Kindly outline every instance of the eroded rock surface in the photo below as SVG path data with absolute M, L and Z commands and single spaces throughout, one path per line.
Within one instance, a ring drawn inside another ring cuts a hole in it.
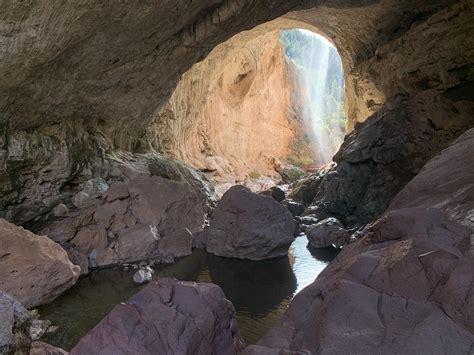
M 236 178 L 241 180 L 249 174 L 275 174 L 275 160 L 285 159 L 290 155 L 295 135 L 291 118 L 290 87 L 284 54 L 279 41 L 279 31 L 271 31 L 254 38 L 247 33 L 240 34 L 215 48 L 205 60 L 195 65 L 183 76 L 167 105 L 155 115 L 152 127 L 149 131 L 150 139 L 159 149 L 200 169 L 212 172 L 216 180 Z
M 207 237 L 206 246 L 207 251 L 219 256 L 259 260 L 287 255 L 289 246 L 294 241 L 295 224 L 289 211 L 271 197 L 263 196 L 251 192 L 243 186 L 234 186 L 226 192 L 213 212 L 211 217 L 210 226 L 205 232 Z
M 239 332 L 234 315 L 234 309 L 231 303 L 224 298 L 224 294 L 218 286 L 211 284 L 184 282 L 179 282 L 173 279 L 162 279 L 150 284 L 134 296 L 126 303 L 118 305 L 87 335 L 70 351 L 71 355 L 77 355 L 98 353 L 109 354 L 163 354 L 167 353 L 186 354 L 237 354 L 243 349 L 244 344 Z
M 68 217 L 57 219 L 41 231 L 57 241 L 66 243 L 69 254 L 78 262 L 92 268 L 102 267 L 144 260 L 158 260 L 189 255 L 191 251 L 193 235 L 201 230 L 212 200 L 212 190 L 202 176 L 181 163 L 154 155 L 131 156 L 125 155 L 108 161 L 108 188 L 93 194 L 88 193 L 89 198 L 86 204 L 72 212 Z
M 0 289 L 10 294 L 26 307 L 31 308 L 51 301 L 75 284 L 80 274 L 80 268 L 69 261 L 67 254 L 59 245 L 47 237 L 36 235 L 22 228 L 0 219 L 0 240 L 1 244 L 0 259 Z
M 474 280 L 472 260 L 464 256 L 469 244 L 469 229 L 455 222 L 449 221 L 441 211 L 433 209 L 409 208 L 389 212 L 374 224 L 363 239 L 346 247 L 328 267 L 320 274 L 315 282 L 296 295 L 283 319 L 257 343 L 268 348 L 297 351 L 306 349 L 314 353 L 355 353 L 359 354 L 394 353 L 469 353 L 474 341 L 474 294 L 471 285 Z

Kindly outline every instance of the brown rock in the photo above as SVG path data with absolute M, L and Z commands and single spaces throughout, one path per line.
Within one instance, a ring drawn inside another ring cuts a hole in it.
M 253 37 L 245 33 L 239 34 L 224 44 L 215 48 L 205 60 L 193 66 L 183 77 L 177 86 L 168 104 L 164 106 L 160 112 L 153 117 L 152 129 L 148 133 L 152 141 L 159 149 L 200 169 L 211 171 L 216 179 L 223 180 L 230 176 L 234 175 L 241 179 L 252 173 L 275 175 L 274 159 L 285 159 L 291 154 L 295 133 L 291 119 L 290 84 L 284 53 L 279 41 L 280 31 L 276 30 Z M 250 144 L 242 144 L 243 140 Z
M 183 179 L 176 181 L 158 176 L 150 176 L 140 171 L 134 171 L 130 178 L 122 182 L 113 183 L 103 198 L 97 199 L 93 208 L 88 208 L 71 218 L 71 225 L 77 225 L 77 233 L 70 243 L 78 252 L 88 257 L 90 268 L 101 267 L 150 259 L 159 259 L 171 257 L 179 257 L 191 254 L 193 235 L 202 229 L 207 211 L 207 197 L 191 178 L 187 180 Z M 86 216 L 92 215 L 90 219 Z
M 38 236 L 22 228 L 0 219 L 0 241 L 2 247 L 0 253 L 0 289 L 6 291 L 21 302 L 25 307 L 30 308 L 50 302 L 73 285 L 77 280 L 80 273 L 80 267 L 72 264 L 69 260 L 66 252 L 57 244 L 45 236 Z
M 234 310 L 232 304 L 224 298 L 222 290 L 217 286 L 212 284 L 181 282 L 171 279 L 162 279 L 148 285 L 126 303 L 117 306 L 87 335 L 70 351 L 72 355 L 101 353 L 102 354 L 163 354 L 167 353 L 186 354 L 238 354 L 244 347 L 234 316 Z
M 253 193 L 242 186 L 234 186 L 225 193 L 212 215 L 210 225 L 207 231 L 207 240 L 206 245 L 207 251 L 220 256 L 259 260 L 287 255 L 289 246 L 294 240 L 295 225 L 291 213 L 272 198 Z

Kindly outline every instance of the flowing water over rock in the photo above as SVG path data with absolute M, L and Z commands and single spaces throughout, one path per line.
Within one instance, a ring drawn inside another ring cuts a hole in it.
M 296 115 L 301 118 L 307 130 L 310 142 L 315 154 L 314 161 L 320 165 L 331 162 L 333 156 L 337 151 L 342 143 L 345 132 L 346 116 L 344 110 L 344 74 L 341 59 L 334 45 L 325 38 L 310 31 L 298 29 L 283 31 L 281 35 L 281 41 L 296 91 L 292 96 L 292 102 Z
M 336 249 L 307 249 L 307 237 L 303 236 L 296 239 L 292 245 L 288 257 L 259 261 L 252 261 L 218 257 L 207 253 L 203 250 L 194 250 L 191 256 L 180 259 L 173 265 L 156 268 L 154 278 L 172 277 L 185 281 L 211 282 L 220 286 L 228 299 L 232 301 L 236 310 L 236 315 L 242 335 L 247 343 L 254 343 L 273 325 L 280 319 L 295 294 L 312 282 L 316 277 L 337 254 Z M 87 277 L 79 280 L 75 286 L 52 303 L 39 309 L 42 318 L 51 320 L 53 324 L 59 326 L 59 331 L 43 340 L 66 349 L 71 348 L 109 312 L 119 303 L 125 301 L 141 288 L 133 283 L 133 271 L 123 271 L 116 268 L 92 273 Z

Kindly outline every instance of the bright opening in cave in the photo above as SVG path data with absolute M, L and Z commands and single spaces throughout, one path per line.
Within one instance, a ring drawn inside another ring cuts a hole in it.
M 344 74 L 341 59 L 335 47 L 325 37 L 304 29 L 292 29 L 281 32 L 280 41 L 284 51 L 294 88 L 291 97 L 295 116 L 303 123 L 306 133 L 302 142 L 297 142 L 310 146 L 312 157 L 308 155 L 308 149 L 304 145 L 297 148 L 298 160 L 302 163 L 313 159 L 317 166 L 331 162 L 333 156 L 341 145 L 345 132 L 346 117 L 344 109 Z

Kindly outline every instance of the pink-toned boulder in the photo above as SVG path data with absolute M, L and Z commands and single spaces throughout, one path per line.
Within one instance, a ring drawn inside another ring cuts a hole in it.
M 127 303 L 118 305 L 88 334 L 71 350 L 70 355 L 109 354 L 220 354 L 238 354 L 243 349 L 244 345 L 236 323 L 233 306 L 225 297 L 221 289 L 217 286 L 212 284 L 185 282 L 180 282 L 173 279 L 161 279 L 151 283 L 130 299 Z
M 286 351 L 308 351 L 312 353 L 343 354 L 398 354 L 419 353 L 440 354 L 444 353 L 469 354 L 474 343 L 474 271 L 474 262 L 465 256 L 466 244 L 469 240 L 469 229 L 447 219 L 446 215 L 438 210 L 417 208 L 397 210 L 388 213 L 370 227 L 366 236 L 360 240 L 347 246 L 313 283 L 296 296 L 282 319 L 257 343 L 261 347 L 248 348 L 246 354 L 270 354 L 276 349 Z
M 50 302 L 76 283 L 80 273 L 80 267 L 72 264 L 68 258 L 66 251 L 59 245 L 47 237 L 34 234 L 3 219 L 0 219 L 0 289 L 10 294 L 27 308 L 30 308 Z
M 73 213 L 71 217 L 56 223 L 44 231 L 52 233 L 56 240 L 67 241 L 72 249 L 86 259 L 90 268 L 104 267 L 145 260 L 155 260 L 185 256 L 191 253 L 193 235 L 202 230 L 207 211 L 207 197 L 200 188 L 185 180 L 176 181 L 158 176 L 147 176 L 143 174 L 138 174 L 125 181 L 112 183 L 109 190 L 92 201 L 90 206 Z
M 390 204 L 388 211 L 408 207 L 435 207 L 446 211 L 450 219 L 457 221 L 471 228 L 471 256 L 474 257 L 474 133 L 474 127 L 455 140 L 450 146 L 428 162 L 423 168 L 395 197 Z
M 234 186 L 227 191 L 212 214 L 210 225 L 206 237 L 206 243 L 207 251 L 219 256 L 239 258 L 254 260 L 260 260 L 287 255 L 289 246 L 294 241 L 295 223 L 290 212 L 271 197 L 253 193 L 243 186 Z

